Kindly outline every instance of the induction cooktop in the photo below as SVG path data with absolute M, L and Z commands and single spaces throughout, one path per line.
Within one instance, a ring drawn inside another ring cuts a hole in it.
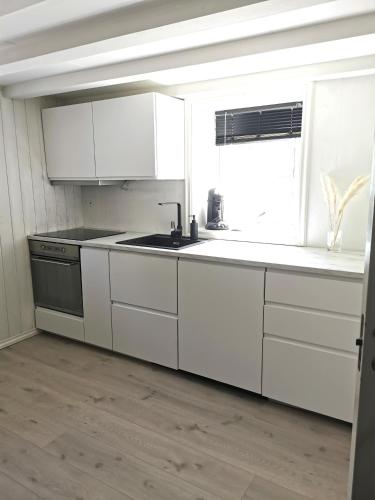
M 53 238 L 60 239 L 82 241 L 120 234 L 122 234 L 125 232 L 114 231 L 99 229 L 94 229 L 79 227 L 80 228 L 75 228 L 50 232 L 36 234 L 36 236 Z

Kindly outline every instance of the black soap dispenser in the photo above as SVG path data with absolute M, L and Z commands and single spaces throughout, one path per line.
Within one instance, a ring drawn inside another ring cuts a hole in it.
M 195 215 L 191 215 L 192 219 L 192 220 L 190 224 L 190 239 L 193 241 L 197 241 L 198 239 L 198 224 L 196 220 Z

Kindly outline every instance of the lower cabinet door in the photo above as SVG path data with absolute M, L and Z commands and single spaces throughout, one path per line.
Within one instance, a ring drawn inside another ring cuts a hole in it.
M 262 338 L 264 287 L 264 270 L 242 266 L 217 263 L 191 261 L 180 259 L 179 264 L 179 369 L 194 373 L 241 388 L 260 393 L 261 389 Z
M 353 417 L 356 377 L 356 365 L 357 359 L 354 354 L 334 351 L 327 349 L 309 346 L 280 339 L 265 337 L 263 343 L 263 395 L 278 401 L 283 402 L 345 421 L 351 422 Z
M 108 250 L 95 248 L 81 248 L 81 255 L 82 287 L 84 312 L 85 342 L 108 349 L 112 349 L 111 305 L 110 292 L 109 267 L 109 259 Z
M 117 304 L 113 304 L 112 309 L 113 341 L 113 350 L 122 353 L 151 362 L 176 369 L 178 368 L 177 355 L 177 318 L 163 313 L 153 312 L 134 307 Z

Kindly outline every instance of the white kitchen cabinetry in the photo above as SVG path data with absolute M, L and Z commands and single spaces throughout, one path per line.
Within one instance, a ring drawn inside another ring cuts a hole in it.
M 356 378 L 357 352 L 355 341 L 360 332 L 360 323 L 362 282 L 357 280 L 344 279 L 290 272 L 267 271 L 266 276 L 264 319 L 263 364 L 263 381 L 262 394 L 270 398 L 346 421 L 352 421 Z
M 74 105 L 44 109 L 42 113 L 45 149 L 48 177 L 52 179 L 62 179 L 66 178 L 75 179 L 90 179 L 95 178 L 95 166 L 92 113 L 92 103 L 83 103 Z
M 157 93 L 150 93 L 93 102 L 93 112 L 96 164 L 96 176 L 102 178 L 125 178 L 184 179 L 184 101 Z
M 264 269 L 256 269 L 245 266 L 183 260 L 179 260 L 179 367 L 184 370 L 259 393 L 261 392 L 263 311 L 264 295 Z
M 325 276 L 309 275 L 301 273 L 274 271 L 268 271 L 266 277 L 266 301 L 278 303 L 289 304 L 297 306 L 359 316 L 361 314 L 362 292 L 362 285 L 361 281 L 355 280 L 350 280 Z
M 108 183 L 128 179 L 184 179 L 184 101 L 157 93 L 143 94 L 67 106 L 44 109 L 42 115 L 48 177 L 52 180 L 91 182 L 101 180 Z
M 134 252 L 112 251 L 110 255 L 111 296 L 113 301 L 155 310 L 176 314 L 177 312 L 177 258 L 142 254 Z
M 353 419 L 354 398 L 355 388 L 356 358 L 348 353 L 332 351 L 328 349 L 310 346 L 275 338 L 264 338 L 264 349 L 263 394 L 267 397 L 349 422 Z
M 68 314 L 40 307 L 36 307 L 35 312 L 35 316 L 36 326 L 38 329 L 57 334 L 68 338 L 80 341 L 84 341 L 84 324 L 82 318 Z
M 162 365 L 177 369 L 178 365 L 177 354 L 177 318 L 164 313 L 159 313 L 114 303 L 112 312 L 113 316 L 113 347 L 114 351 L 125 353 L 131 356 Z
M 112 349 L 111 303 L 110 294 L 109 269 L 109 253 L 107 249 L 85 248 L 81 248 L 82 287 L 83 297 L 85 342 L 108 349 Z
M 132 252 L 110 251 L 110 275 L 112 307 L 113 349 L 122 353 L 176 369 L 178 366 L 177 349 L 177 258 L 142 254 Z

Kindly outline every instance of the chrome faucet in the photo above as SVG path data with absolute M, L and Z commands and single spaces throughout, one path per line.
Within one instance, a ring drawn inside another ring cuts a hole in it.
M 181 239 L 182 237 L 182 225 L 181 208 L 181 204 L 177 202 L 162 202 L 164 203 L 159 203 L 157 204 L 161 206 L 166 205 L 177 205 L 177 228 L 175 225 L 175 221 L 171 221 L 171 237 L 175 239 Z

